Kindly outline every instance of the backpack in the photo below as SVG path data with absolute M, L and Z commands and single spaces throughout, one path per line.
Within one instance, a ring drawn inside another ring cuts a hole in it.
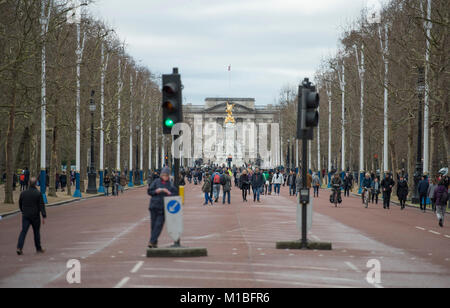
M 226 186 L 227 180 L 226 175 L 222 175 L 220 180 L 220 184 L 224 186 L 225 184 Z
M 214 177 L 214 181 L 213 179 L 214 184 L 221 184 L 221 176 L 218 174 L 217 173 Z
M 21 179 L 19 180 L 23 182 L 25 179 L 25 175 L 23 174 L 21 174 L 19 179 Z

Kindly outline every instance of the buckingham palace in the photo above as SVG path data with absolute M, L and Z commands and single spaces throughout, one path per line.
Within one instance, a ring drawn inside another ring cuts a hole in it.
M 193 149 L 192 161 L 202 159 L 204 163 L 225 164 L 228 158 L 232 157 L 233 165 L 240 166 L 246 163 L 258 163 L 264 167 L 274 167 L 280 165 L 280 146 L 279 129 L 280 111 L 278 107 L 273 105 L 261 106 L 256 106 L 254 98 L 205 98 L 205 105 L 198 105 L 188 104 L 183 106 L 184 122 L 190 126 Z

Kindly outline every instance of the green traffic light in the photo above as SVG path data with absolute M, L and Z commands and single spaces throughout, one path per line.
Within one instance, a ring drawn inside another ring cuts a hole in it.
M 174 126 L 174 124 L 173 120 L 169 118 L 170 119 L 166 119 L 165 122 L 165 126 L 170 128 Z

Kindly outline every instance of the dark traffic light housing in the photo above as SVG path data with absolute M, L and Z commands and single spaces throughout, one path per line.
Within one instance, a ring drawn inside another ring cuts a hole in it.
M 318 108 L 320 104 L 320 99 L 319 95 L 316 91 L 316 87 L 312 85 L 306 77 L 302 84 L 299 88 L 298 107 L 297 128 L 297 138 L 300 139 L 305 138 L 311 140 L 313 139 L 313 129 L 319 125 L 319 115 Z
M 163 134 L 167 135 L 171 133 L 174 126 L 179 123 L 183 123 L 182 98 L 182 89 L 181 78 L 178 72 L 178 68 L 174 68 L 172 74 L 162 76 L 162 111 L 163 113 L 162 118 Z

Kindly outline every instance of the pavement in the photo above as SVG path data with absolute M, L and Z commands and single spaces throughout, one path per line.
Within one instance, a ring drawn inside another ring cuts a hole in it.
M 391 210 L 384 210 L 382 204 L 372 205 L 366 210 L 358 197 L 345 198 L 339 209 L 330 204 L 328 191 L 322 189 L 320 197 L 314 199 L 313 227 L 309 235 L 310 240 L 332 242 L 333 251 L 276 250 L 276 241 L 297 240 L 301 237 L 296 227 L 296 198 L 289 197 L 288 188 L 282 188 L 281 196 L 262 196 L 262 203 L 243 203 L 239 189 L 233 188 L 231 205 L 203 206 L 203 195 L 199 186 L 189 185 L 186 189 L 186 203 L 184 207 L 184 232 L 181 245 L 191 247 L 207 247 L 209 256 L 196 258 L 146 258 L 146 247 L 149 237 L 150 227 L 148 207 L 149 201 L 145 188 L 133 189 L 118 197 L 95 198 L 48 209 L 48 219 L 42 229 L 42 243 L 47 250 L 44 255 L 35 255 L 31 231 L 27 238 L 23 256 L 16 256 L 15 249 L 20 229 L 20 215 L 8 217 L 0 221 L 0 287 L 56 287 L 79 288 L 99 287 L 114 288 L 243 288 L 326 287 L 341 288 L 450 287 L 450 225 L 439 228 L 435 215 L 408 208 L 403 212 L 396 206 L 391 206 Z M 70 269 L 67 265 L 73 258 L 81 263 L 81 284 L 69 284 L 67 278 Z M 366 278 L 374 261 L 380 265 L 381 283 L 369 283 Z M 160 246 L 170 246 L 172 242 L 164 229 L 160 239 Z

